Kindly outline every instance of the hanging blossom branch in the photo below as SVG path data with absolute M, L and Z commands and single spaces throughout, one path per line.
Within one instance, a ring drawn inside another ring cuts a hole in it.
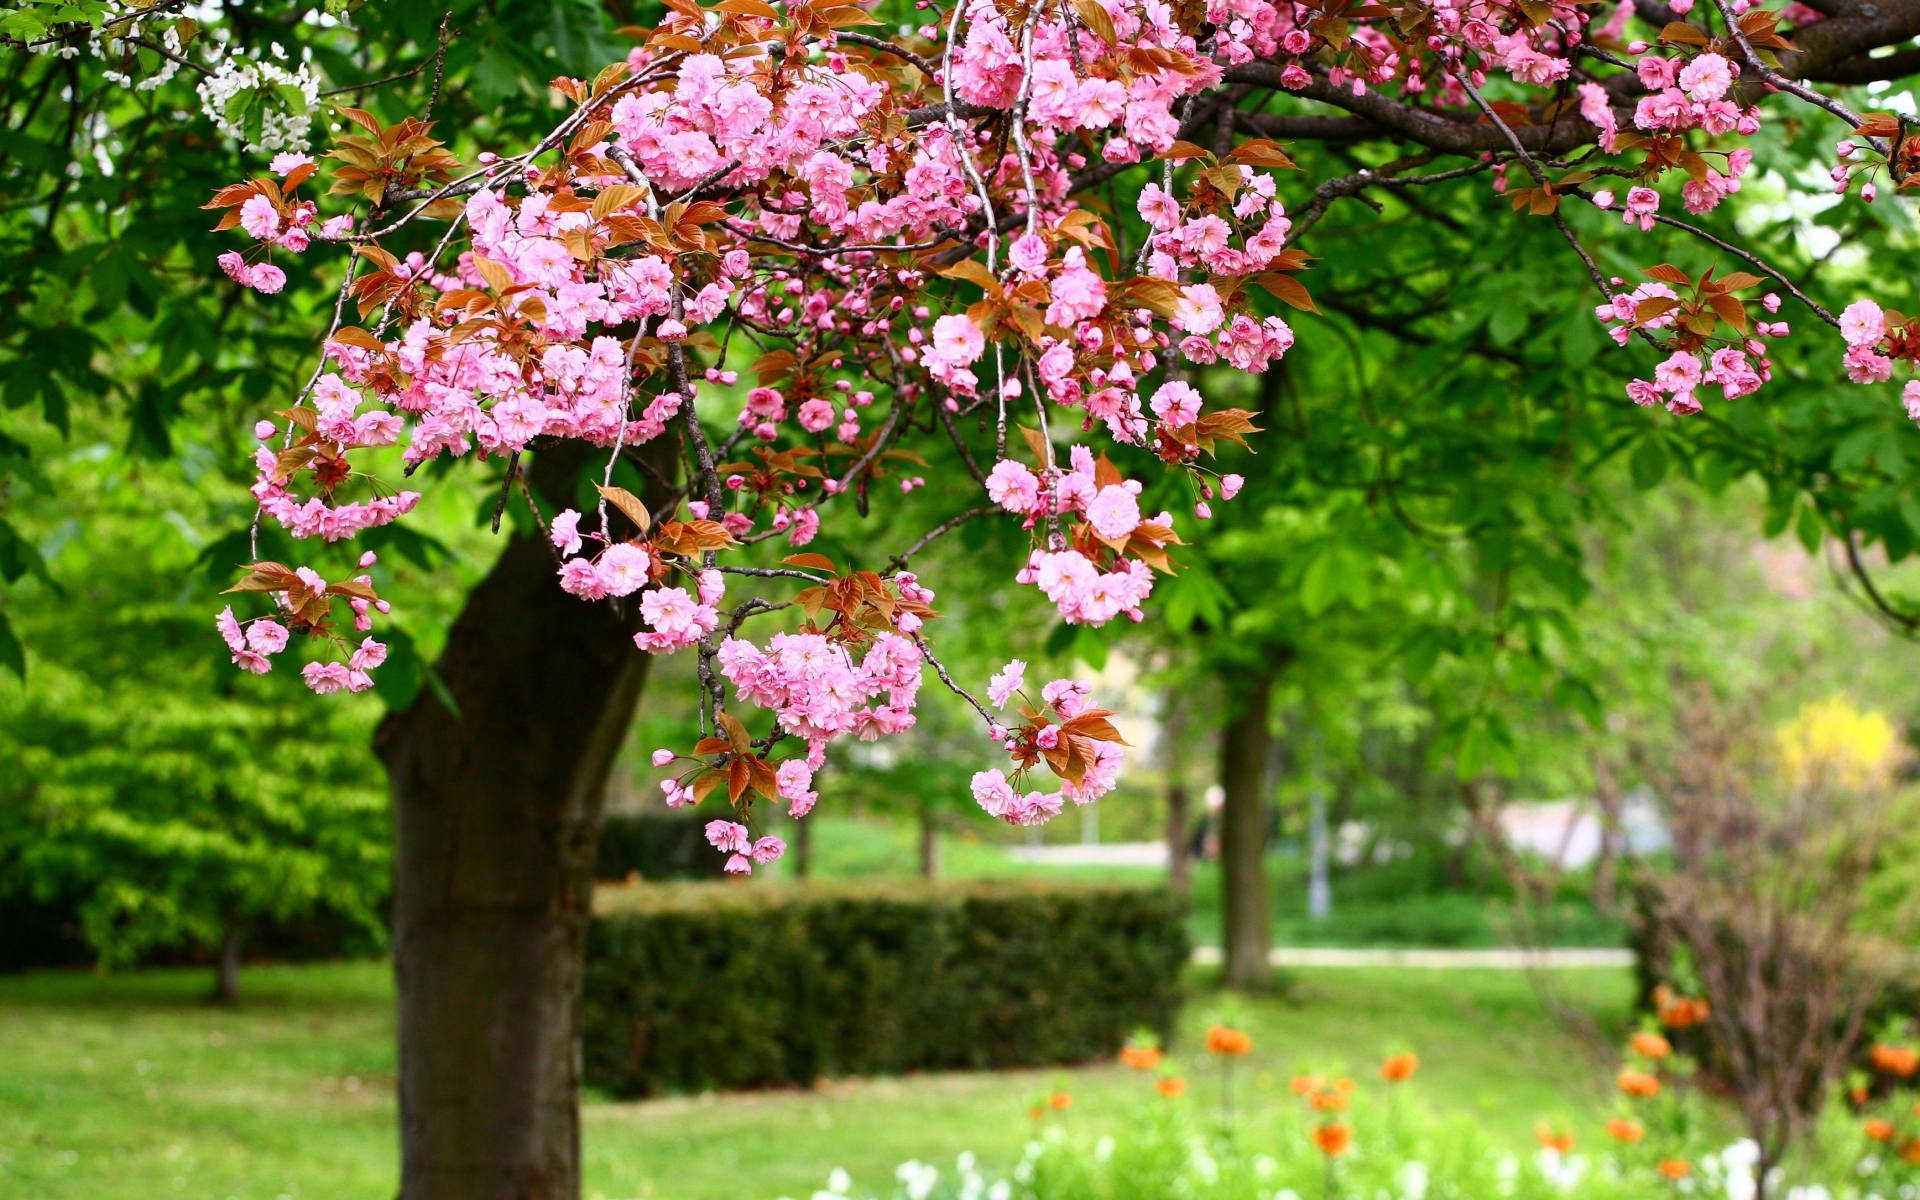
M 1627 5 L 1599 29 L 1582 10 L 1550 0 L 1419 0 L 1367 7 L 1291 0 L 958 0 L 908 37 L 846 32 L 878 21 L 859 7 L 675 0 L 645 44 L 592 79 L 553 81 L 574 107 L 530 148 L 465 169 L 419 119 L 388 127 L 356 108 L 333 152 L 331 193 L 356 207 L 325 218 L 298 194 L 317 164 L 291 152 L 211 202 L 253 245 L 221 259 L 233 279 L 268 294 L 285 284 L 271 257 L 334 242 L 350 256 L 318 369 L 291 407 L 256 427 L 259 511 L 297 536 L 338 540 L 400 517 L 419 501 L 350 467 L 362 450 L 403 442 L 407 471 L 442 456 L 508 457 L 575 439 L 608 453 L 591 513 L 565 509 L 540 522 L 559 557 L 557 585 L 588 603 L 617 604 L 646 653 L 697 652 L 702 739 L 656 752 L 669 805 L 695 804 L 722 790 L 734 810 L 708 833 L 740 873 L 780 855 L 779 839 L 754 834 L 756 803 L 807 813 L 828 743 L 910 729 L 925 667 L 974 707 L 1007 760 L 974 776 L 975 797 L 995 817 L 1031 825 L 1113 788 L 1125 744 L 1084 683 L 1060 678 L 1031 690 L 1016 659 L 975 696 L 934 655 L 935 593 L 905 566 L 943 533 L 984 515 L 1019 517 L 1031 548 L 1016 581 L 1039 589 L 1069 624 L 1138 620 L 1178 542 L 1171 512 L 1142 513 L 1142 491 L 1092 439 L 1130 448 L 1186 480 L 1201 520 L 1243 483 L 1205 460 L 1255 431 L 1250 412 L 1210 406 L 1185 377 L 1190 363 L 1261 372 L 1295 343 L 1273 301 L 1313 313 L 1298 239 L 1336 203 L 1487 174 L 1515 209 L 1552 218 L 1607 298 L 1598 315 L 1668 355 L 1632 398 L 1688 414 L 1709 383 L 1734 400 L 1770 376 L 1765 340 L 1788 335 L 1776 297 L 1741 299 L 1760 276 L 1701 277 L 1660 263 L 1648 284 L 1616 294 L 1560 211 L 1568 198 L 1624 215 L 1626 238 L 1668 218 L 1655 185 L 1672 172 L 1689 211 L 1707 211 L 1738 190 L 1752 152 L 1711 143 L 1755 134 L 1768 91 L 1737 82 L 1745 62 L 1764 80 L 1859 74 L 1876 38 L 1908 33 L 1816 30 L 1814 50 L 1791 46 L 1771 13 L 1728 0 L 1729 39 L 1679 21 L 1661 31 L 1674 55 L 1623 39 Z M 368 574 L 331 584 L 310 568 L 258 561 L 235 590 L 262 594 L 270 612 L 219 619 L 236 664 L 262 672 L 299 632 L 328 655 L 303 669 L 315 691 L 363 690 L 386 653 L 370 628 L 388 610 Z M 873 572 L 806 550 L 826 513 L 920 487 L 924 448 L 982 490 Z M 1281 192 L 1294 162 L 1272 136 L 1412 146 L 1388 164 L 1322 180 L 1292 217 Z M 1920 358 L 1920 329 L 1861 300 L 1837 318 L 1853 377 L 1885 379 L 1893 358 Z M 1881 168 L 1906 181 L 1904 133 L 1868 115 L 1859 132 L 1871 157 L 1835 169 L 1839 186 Z M 647 456 L 658 511 L 613 482 L 615 464 L 656 442 L 679 458 L 677 480 Z M 1145 233 L 1139 242 L 1079 196 L 1124 184 Z M 382 242 L 441 219 L 450 223 L 429 254 L 397 254 Z M 1277 92 L 1345 111 L 1341 116 L 1264 112 Z M 977 457 L 960 422 L 977 418 L 993 455 Z M 1621 175 L 1633 183 L 1624 200 L 1582 185 Z M 776 611 L 787 628 L 756 642 L 749 624 Z M 781 538 L 792 552 L 774 566 L 752 547 Z M 738 426 L 719 437 L 718 406 L 738 406 Z M 336 600 L 351 610 L 353 638 L 333 624 Z

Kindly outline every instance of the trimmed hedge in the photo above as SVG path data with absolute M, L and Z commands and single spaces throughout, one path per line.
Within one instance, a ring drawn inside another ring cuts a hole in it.
M 619 1096 L 810 1083 L 819 1077 L 1072 1063 L 1110 1056 L 1140 1026 L 1169 1034 L 1181 1000 L 1180 975 L 1190 953 L 1184 926 L 1185 901 L 1163 889 L 999 882 L 942 884 L 668 884 L 602 889 L 589 937 L 584 988 L 585 1067 L 588 1082 Z

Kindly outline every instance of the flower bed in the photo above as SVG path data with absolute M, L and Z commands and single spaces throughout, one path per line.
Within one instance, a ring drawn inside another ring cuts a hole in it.
M 813 1200 L 1322 1200 L 1755 1200 L 1757 1147 L 1747 1138 L 1728 1141 L 1692 1078 L 1696 1068 L 1661 1032 L 1646 1027 L 1629 1038 L 1614 1109 L 1597 1147 L 1581 1147 L 1574 1132 L 1543 1121 L 1534 1126 L 1535 1152 L 1515 1155 L 1470 1117 L 1435 1115 L 1414 1089 L 1419 1057 L 1405 1052 L 1388 1056 L 1366 1084 L 1336 1071 L 1301 1074 L 1289 1082 L 1300 1103 L 1253 1122 L 1234 1113 L 1237 1064 L 1252 1047 L 1245 1033 L 1216 1025 L 1184 1072 L 1147 1037 L 1123 1047 L 1119 1061 L 1142 1074 L 1141 1102 L 1121 1132 L 1096 1137 L 1072 1127 L 1072 1097 L 1059 1091 L 1036 1099 L 1030 1113 L 1036 1132 L 1011 1170 L 995 1174 L 964 1153 L 951 1170 L 915 1160 L 901 1165 L 889 1185 L 876 1193 L 837 1169 Z M 1781 1200 L 1913 1200 L 1920 1195 L 1920 1105 L 1906 1084 L 1920 1075 L 1920 1053 L 1882 1043 L 1871 1059 L 1880 1079 L 1855 1078 L 1786 1165 L 1769 1173 L 1767 1196 Z M 1701 1001 L 1662 999 L 1667 1031 L 1697 1022 L 1706 1010 Z

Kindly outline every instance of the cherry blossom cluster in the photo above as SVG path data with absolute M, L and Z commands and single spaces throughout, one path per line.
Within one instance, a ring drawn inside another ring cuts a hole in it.
M 274 606 L 273 614 L 238 620 L 230 604 L 216 617 L 216 628 L 231 653 L 233 664 L 255 675 L 272 671 L 271 657 L 287 649 L 292 633 L 304 633 L 324 644 L 341 658 L 306 662 L 301 671 L 306 684 L 316 692 L 364 691 L 374 686 L 370 672 L 385 662 L 389 647 L 366 635 L 357 645 L 337 631 L 333 623 L 333 601 L 345 599 L 355 633 L 370 635 L 373 612 L 390 613 L 390 604 L 376 595 L 371 575 L 361 574 L 346 582 L 330 584 L 309 566 L 290 568 L 275 562 L 255 562 L 245 579 L 228 591 L 264 593 Z M 378 555 L 368 550 L 357 561 L 362 571 L 375 565 Z
M 1733 0 L 1737 38 L 1678 22 L 1657 49 L 1621 41 L 1629 4 L 1598 28 L 1572 3 L 1447 0 L 1383 10 L 1245 0 L 1043 0 L 1027 5 L 958 0 L 927 25 L 890 39 L 853 32 L 878 22 L 859 7 L 734 0 L 718 9 L 675 3 L 641 46 L 591 80 L 555 79 L 568 113 L 534 146 L 461 164 L 425 124 L 346 108 L 328 168 L 334 214 L 297 194 L 320 165 L 294 152 L 212 198 L 249 246 L 219 259 L 230 279 L 266 295 L 287 285 L 273 258 L 327 244 L 345 252 L 345 279 L 317 368 L 297 398 L 255 429 L 258 510 L 299 538 L 344 539 L 407 514 L 420 497 L 380 481 L 365 464 L 392 455 L 407 469 L 464 456 L 506 463 L 503 505 L 528 453 L 573 440 L 605 454 L 595 510 L 532 511 L 553 549 L 556 587 L 622 613 L 640 650 L 699 657 L 701 740 L 655 754 L 668 804 L 684 807 L 724 789 L 735 817 L 707 828 L 737 874 L 779 858 L 779 839 L 752 836 L 755 799 L 805 814 L 833 738 L 871 739 L 910 729 L 925 667 L 959 693 L 928 640 L 934 595 L 905 565 L 933 538 L 981 513 L 1012 514 L 1030 541 L 1017 581 L 1037 588 L 1068 624 L 1138 620 L 1180 542 L 1171 511 L 1142 512 L 1146 484 L 1113 464 L 1097 437 L 1175 473 L 1202 521 L 1245 482 L 1208 464 L 1216 449 L 1256 432 L 1251 412 L 1209 405 L 1184 372 L 1214 363 L 1259 373 L 1290 351 L 1296 333 L 1271 302 L 1314 313 L 1296 240 L 1326 206 L 1285 183 L 1296 164 L 1275 141 L 1204 123 L 1235 69 L 1272 70 L 1288 90 L 1387 91 L 1503 128 L 1519 106 L 1480 96 L 1490 71 L 1559 94 L 1540 122 L 1574 121 L 1612 161 L 1551 179 L 1520 143 L 1482 161 L 1516 206 L 1544 215 L 1581 198 L 1646 231 L 1662 221 L 1660 180 L 1678 170 L 1685 210 L 1705 213 L 1739 190 L 1753 153 L 1708 144 L 1759 130 L 1736 41 L 1778 49 L 1777 15 Z M 1711 385 L 1732 401 L 1770 378 L 1765 340 L 1787 335 L 1778 297 L 1740 300 L 1760 276 L 1690 277 L 1663 263 L 1639 287 L 1614 279 L 1598 312 L 1619 342 L 1654 344 L 1664 361 L 1628 394 L 1685 415 Z M 1054 679 L 1031 700 L 1016 662 L 988 688 L 994 706 L 1022 700 L 1007 724 L 974 702 L 1014 769 L 981 772 L 973 790 L 994 816 L 1030 824 L 1112 788 L 1124 743 L 1080 683 Z M 849 569 L 810 551 L 826 513 L 922 486 L 925 448 L 944 439 L 982 491 L 880 571 Z M 220 625 L 238 664 L 257 671 L 298 632 L 323 637 L 335 587 L 259 562 L 244 587 L 273 597 L 274 614 Z M 1850 376 L 1871 381 L 1908 353 L 1904 320 L 1873 325 L 1857 304 L 1843 324 Z M 309 675 L 317 690 L 363 686 L 380 653 L 371 642 Z M 1572 68 L 1583 42 L 1636 57 L 1619 88 Z M 660 487 L 646 501 L 614 484 L 615 469 L 641 458 Z M 380 244 L 427 221 L 451 222 L 430 252 Z M 1088 187 L 1132 177 L 1126 198 L 1083 203 Z M 1020 790 L 1042 762 L 1062 781 L 1058 791 Z M 1626 190 L 1584 190 L 1604 172 Z M 1146 242 L 1126 245 L 1136 213 Z
M 989 729 L 989 738 L 1003 745 L 1015 767 L 1011 778 L 998 767 L 974 774 L 970 784 L 973 796 L 987 814 L 1015 825 L 1038 825 L 1059 814 L 1066 799 L 1085 805 L 1110 792 L 1117 782 L 1125 743 L 1108 719 L 1113 713 L 1089 705 L 1090 684 L 1060 677 L 1040 688 L 1041 703 L 1036 706 L 1024 692 L 1026 663 L 1015 658 L 990 679 L 988 701 L 1002 710 L 1018 696 L 1021 722 L 1011 728 L 997 720 Z M 1059 780 L 1058 791 L 1022 790 L 1030 772 L 1043 762 Z
M 1650 270 L 1655 279 L 1627 291 L 1617 292 L 1594 312 L 1602 322 L 1614 323 L 1609 334 L 1623 347 L 1636 335 L 1672 352 L 1655 368 L 1652 380 L 1634 379 L 1627 384 L 1627 396 L 1643 408 L 1663 405 L 1676 416 L 1697 414 L 1704 407 L 1696 393 L 1704 386 L 1718 386 L 1729 402 L 1757 391 L 1773 374 L 1763 338 L 1785 337 L 1789 332 L 1787 321 L 1753 320 L 1744 303 L 1734 294 L 1761 283 L 1758 277 L 1738 272 L 1716 280 L 1711 270 L 1696 283 L 1675 267 L 1663 264 Z M 1779 294 L 1768 292 L 1758 303 L 1769 317 L 1782 307 Z M 1626 281 L 1615 276 L 1611 285 L 1622 288 Z
M 1920 318 L 1909 318 L 1895 311 L 1884 309 L 1872 299 L 1860 299 L 1848 305 L 1839 316 L 1840 331 L 1848 346 L 1844 360 L 1848 377 L 1858 384 L 1876 384 L 1890 380 L 1895 359 L 1906 362 L 1911 370 L 1920 365 Z M 1903 386 L 1902 395 L 1906 416 L 1920 424 L 1920 379 L 1909 379 Z

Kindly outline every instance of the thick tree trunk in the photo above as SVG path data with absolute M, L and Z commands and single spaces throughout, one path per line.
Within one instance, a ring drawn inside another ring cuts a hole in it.
M 426 689 L 409 709 L 390 715 L 375 740 L 388 769 L 396 817 L 394 953 L 398 995 L 401 1200 L 572 1200 L 579 1195 L 580 975 L 604 785 L 641 690 L 648 659 L 632 645 L 632 625 L 607 603 L 586 603 L 558 589 L 553 552 L 537 537 L 516 536 L 468 599 L 437 666 L 461 711 L 454 716 Z M 563 497 L 585 454 L 561 448 L 535 456 L 533 482 L 548 497 Z
M 1225 796 L 1221 814 L 1221 851 L 1225 954 L 1225 982 L 1232 987 L 1258 988 L 1270 980 L 1269 961 L 1270 920 L 1264 865 L 1269 744 L 1270 681 L 1265 673 L 1240 670 L 1227 676 L 1229 713 L 1221 744 L 1220 781 Z

